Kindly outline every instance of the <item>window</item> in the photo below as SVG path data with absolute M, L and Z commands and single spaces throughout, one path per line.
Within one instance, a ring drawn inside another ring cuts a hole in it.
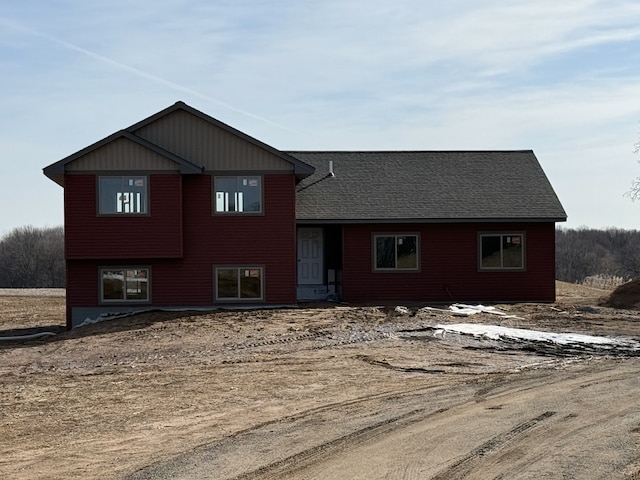
M 480 234 L 480 269 L 524 269 L 524 234 L 512 234 Z
M 101 296 L 103 302 L 142 302 L 149 301 L 149 268 L 103 268 L 100 273 L 101 281 Z
M 147 214 L 147 178 L 144 176 L 114 176 L 112 177 L 99 177 L 99 214 Z
M 261 177 L 257 176 L 229 176 L 225 177 L 215 177 L 214 181 L 215 199 L 215 213 L 260 213 L 262 209 Z
M 215 269 L 216 291 L 216 299 L 221 300 L 261 300 L 263 297 L 263 267 L 248 266 L 250 267 L 218 267 Z
M 418 270 L 418 235 L 414 234 L 410 235 L 378 235 L 374 236 L 374 270 L 414 270 Z

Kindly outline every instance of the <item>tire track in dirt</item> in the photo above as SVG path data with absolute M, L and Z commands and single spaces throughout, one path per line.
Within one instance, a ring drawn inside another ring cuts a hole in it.
M 311 331 L 299 334 L 282 336 L 263 340 L 224 344 L 223 347 L 228 351 L 235 351 L 265 347 L 280 346 L 278 345 L 287 346 L 294 343 L 310 342 L 322 342 L 308 346 L 306 349 L 320 349 L 334 346 L 347 345 L 351 345 L 384 339 L 394 335 L 392 327 L 386 331 L 379 331 L 374 329 L 343 331 Z
M 640 442 L 640 431 L 637 427 L 640 420 L 640 409 L 637 405 L 637 388 L 640 384 L 637 367 L 624 372 L 607 370 L 594 372 L 585 379 L 573 377 L 548 389 L 549 397 L 558 396 L 559 413 L 550 421 L 540 425 L 488 455 L 475 459 L 473 472 L 483 472 L 487 478 L 579 478 L 602 479 L 618 478 L 631 479 L 640 478 L 640 460 L 636 450 Z M 508 399 L 509 393 L 497 395 L 496 400 Z M 446 476 L 442 478 L 462 478 L 455 475 Z M 542 385 L 539 392 L 547 391 Z
M 324 461 L 332 456 L 358 447 L 377 437 L 383 437 L 394 431 L 442 414 L 452 408 L 463 406 L 470 398 L 474 399 L 472 403 L 478 403 L 477 393 L 484 388 L 482 382 L 478 382 L 475 374 L 470 374 L 456 385 L 443 376 L 442 381 L 434 382 L 431 374 L 428 387 L 394 390 L 360 397 L 346 401 L 332 403 L 267 422 L 239 431 L 212 445 L 207 445 L 178 457 L 171 462 L 148 467 L 126 478 L 130 480 L 179 478 L 186 479 L 205 479 L 209 478 L 241 480 L 256 479 L 287 478 L 307 465 Z M 302 434 L 310 426 L 311 438 L 298 438 L 292 443 L 290 439 Z M 534 381 L 538 381 L 543 375 L 534 373 Z M 500 382 L 506 382 L 504 374 L 499 374 Z M 193 467 L 201 463 L 207 468 Z M 532 387 L 519 385 L 524 390 Z
M 334 455 L 338 455 L 346 451 L 355 449 L 378 437 L 382 437 L 395 431 L 404 429 L 420 422 L 426 422 L 433 417 L 445 415 L 450 409 L 463 408 L 465 404 L 475 405 L 479 399 L 472 402 L 466 397 L 462 400 L 451 402 L 451 399 L 460 398 L 459 394 L 449 390 L 449 404 L 436 410 L 428 408 L 420 408 L 367 427 L 261 467 L 253 471 L 242 474 L 228 480 L 259 480 L 292 478 L 295 474 L 300 474 L 300 478 L 319 478 L 314 476 L 307 477 L 301 470 L 313 463 L 325 461 Z M 547 411 L 512 428 L 495 436 L 470 452 L 452 466 L 434 477 L 428 477 L 439 480 L 447 480 L 455 478 L 464 478 L 465 474 L 473 470 L 477 459 L 487 456 L 498 450 L 505 445 L 556 414 L 552 411 Z M 411 470 L 410 460 L 405 466 L 405 475 L 401 478 L 422 478 L 421 476 L 408 474 Z M 510 393 L 537 388 L 529 385 L 514 388 Z
M 599 364 L 593 370 L 582 368 L 569 372 L 562 371 L 545 381 L 542 377 L 519 379 L 511 377 L 512 388 L 503 383 L 491 394 L 480 391 L 481 396 L 459 405 L 453 405 L 441 415 L 436 415 L 392 429 L 379 436 L 334 452 L 334 457 L 319 458 L 319 463 L 295 466 L 283 474 L 255 478 L 307 480 L 325 478 L 379 479 L 388 478 L 420 479 L 575 478 L 607 479 L 614 478 L 639 478 L 640 470 L 637 448 L 640 437 L 640 410 L 637 406 L 638 366 L 620 372 L 610 366 Z M 543 412 L 527 419 L 526 413 Z
M 441 414 L 450 407 L 433 407 L 448 404 L 458 395 L 449 388 L 441 392 L 442 402 L 430 402 L 426 408 L 422 401 L 426 393 L 442 389 L 447 383 L 431 384 L 427 387 L 402 390 L 395 390 L 369 395 L 346 401 L 332 403 L 264 423 L 239 431 L 212 445 L 206 445 L 178 457 L 169 462 L 151 466 L 124 477 L 128 480 L 193 479 L 233 479 L 286 478 L 286 473 L 293 469 L 332 455 L 337 451 L 365 442 L 369 439 L 415 422 L 431 415 Z M 310 425 L 315 425 L 313 438 L 298 438 L 292 445 L 290 439 Z M 265 455 L 257 454 L 256 444 L 271 446 L 263 449 Z M 279 452 L 299 450 L 278 460 Z M 461 385 L 462 390 L 467 390 L 469 386 Z M 336 429 L 340 430 L 342 434 L 336 434 Z M 286 446 L 279 447 L 280 442 Z
M 428 444 L 420 455 L 400 449 L 401 454 L 392 461 L 392 478 L 400 472 L 394 471 L 397 465 L 403 465 L 402 478 L 458 479 L 473 475 L 478 478 L 509 478 L 515 472 L 534 472 L 538 469 L 547 477 L 555 472 L 571 476 L 571 471 L 599 478 L 608 478 L 620 465 L 633 464 L 633 458 L 624 456 L 635 453 L 633 437 L 630 442 L 616 441 L 612 447 L 609 440 L 617 435 L 627 439 L 638 426 L 638 413 L 632 389 L 617 390 L 617 384 L 637 384 L 637 371 L 613 372 L 607 367 L 602 370 L 597 366 L 591 371 L 587 368 L 580 368 L 576 371 L 562 371 L 550 378 L 544 375 L 511 377 L 490 394 L 482 392 L 482 397 L 464 395 L 466 402 L 457 395 L 448 397 L 448 404 L 437 410 L 416 410 L 394 421 L 384 422 L 267 466 L 248 474 L 240 475 L 235 479 L 297 479 L 342 478 L 335 473 L 340 468 L 332 468 L 333 475 L 323 468 L 327 465 L 344 467 L 348 478 L 386 478 L 382 472 L 376 472 L 379 476 L 366 477 L 367 473 L 354 475 L 361 466 L 357 462 L 381 454 L 380 445 L 402 444 L 418 432 L 436 432 L 444 428 L 453 434 L 456 424 L 468 428 L 478 424 L 475 435 L 484 439 L 465 452 L 452 455 L 446 463 L 457 457 L 452 464 L 445 466 L 436 464 L 425 467 L 425 458 L 430 454 Z M 604 472 L 590 472 L 590 457 L 598 458 L 597 464 L 606 466 Z M 543 412 L 513 423 L 516 419 L 536 410 Z M 603 409 L 598 399 L 606 398 L 606 391 L 611 394 Z M 536 472 L 520 478 L 540 478 Z M 497 416 L 481 414 L 483 410 Z M 585 438 L 589 439 L 590 445 L 583 444 Z M 354 460 L 344 462 L 344 457 Z M 558 409 L 543 409 L 550 406 Z
M 513 441 L 517 437 L 523 435 L 529 430 L 557 413 L 552 411 L 548 411 L 536 417 L 526 421 L 507 431 L 495 436 L 469 453 L 449 467 L 435 476 L 431 477 L 431 480 L 450 480 L 459 478 L 463 478 L 475 469 L 477 460 L 493 453 L 501 448 L 509 442 Z
M 285 478 L 305 465 L 331 456 L 337 451 L 363 443 L 372 438 L 413 423 L 418 419 L 423 420 L 431 416 L 446 412 L 446 408 L 434 411 L 424 408 L 408 412 L 400 416 L 387 419 L 381 422 L 343 436 L 291 456 L 261 467 L 256 470 L 234 477 L 228 480 L 253 480 L 275 478 Z
M 442 414 L 453 408 L 464 409 L 465 404 L 473 406 L 489 401 L 526 393 L 548 383 L 544 372 L 530 372 L 524 377 L 507 374 L 499 374 L 483 380 L 469 378 L 454 386 L 448 378 L 434 384 L 432 379 L 428 387 L 389 391 L 325 405 L 254 426 L 237 432 L 214 444 L 205 446 L 182 455 L 170 462 L 147 467 L 126 478 L 130 480 L 179 478 L 186 479 L 265 479 L 288 478 L 312 464 L 330 461 L 331 457 L 356 449 L 378 438 L 384 438 L 395 431 L 404 429 L 437 416 L 442 421 Z M 459 461 L 456 468 L 461 470 L 474 468 L 473 458 L 487 457 L 489 453 L 546 418 L 544 413 L 495 436 L 470 452 Z M 580 378 L 580 373 L 569 374 L 565 372 L 560 381 L 574 381 Z M 503 407 L 490 405 L 485 408 L 499 410 Z

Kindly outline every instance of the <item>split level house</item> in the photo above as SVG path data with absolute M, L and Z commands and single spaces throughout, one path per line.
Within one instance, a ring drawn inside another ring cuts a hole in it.
M 555 222 L 566 221 L 566 214 L 533 151 L 281 151 L 180 102 L 43 169 L 47 177 L 64 187 L 65 248 L 67 275 L 67 326 L 71 328 L 88 320 L 111 315 L 151 309 L 194 309 L 277 306 L 329 299 L 352 303 L 518 302 L 523 301 L 550 302 L 555 300 Z

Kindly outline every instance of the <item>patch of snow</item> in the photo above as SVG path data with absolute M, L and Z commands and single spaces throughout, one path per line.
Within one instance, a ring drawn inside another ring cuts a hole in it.
M 622 347 L 634 350 L 640 350 L 640 342 L 627 338 L 618 338 L 588 335 L 572 333 L 555 333 L 524 329 L 503 327 L 495 325 L 475 324 L 460 324 L 442 325 L 436 325 L 436 334 L 443 335 L 446 333 L 451 333 L 472 335 L 476 337 L 482 337 L 493 340 L 513 340 L 551 343 L 561 345 L 573 345 L 577 344 L 588 345 L 597 345 L 605 347 Z
M 496 308 L 491 306 L 458 304 L 453 304 L 447 309 L 440 309 L 432 307 L 424 307 L 420 310 L 428 310 L 448 312 L 458 316 L 469 316 L 481 313 L 487 313 L 504 317 L 505 318 L 522 318 L 515 315 L 511 315 Z

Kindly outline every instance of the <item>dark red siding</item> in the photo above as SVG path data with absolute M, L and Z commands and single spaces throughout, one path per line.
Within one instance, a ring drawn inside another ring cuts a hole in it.
M 68 271 L 67 304 L 76 307 L 99 306 L 99 267 L 112 265 L 127 266 L 145 266 L 151 269 L 151 305 L 156 306 L 210 306 L 214 304 L 214 267 L 218 265 L 256 265 L 264 268 L 265 304 L 293 304 L 296 299 L 295 179 L 291 174 L 264 175 L 263 203 L 265 212 L 260 215 L 226 215 L 212 214 L 212 177 L 208 175 L 183 176 L 182 181 L 182 217 L 184 222 L 182 258 L 166 259 L 167 248 L 157 250 L 160 254 L 153 258 L 154 247 L 141 250 L 135 247 L 123 247 L 117 253 L 101 242 L 90 260 L 79 260 L 78 249 L 88 255 L 90 245 L 83 247 L 93 236 L 81 233 L 79 220 L 72 226 L 71 245 L 66 247 L 74 254 L 67 262 Z M 107 234 L 108 229 L 99 222 L 126 219 L 99 218 L 94 225 L 95 214 L 90 216 L 89 211 L 95 212 L 95 200 L 93 205 L 83 211 L 94 229 Z M 96 181 L 79 181 L 74 177 L 72 186 L 68 191 L 76 197 L 81 189 L 89 190 L 88 184 Z M 146 235 L 144 227 L 149 218 L 137 218 L 137 230 Z M 167 222 L 173 223 L 181 215 L 171 211 Z M 180 189 L 168 182 L 168 197 Z M 154 202 L 151 217 L 155 217 L 161 209 Z M 156 238 L 153 242 L 164 246 L 163 238 Z M 177 240 L 170 240 L 171 245 L 177 246 Z M 153 176 L 152 185 L 160 182 Z M 85 196 L 87 202 L 94 192 Z M 68 218 L 68 222 L 74 223 L 74 219 Z
M 207 175 L 184 177 L 184 257 L 182 262 L 165 265 L 175 274 L 160 278 L 154 271 L 154 302 L 211 305 L 213 301 L 213 267 L 220 265 L 255 265 L 264 267 L 265 302 L 270 304 L 295 303 L 296 297 L 295 181 L 292 174 L 271 174 L 263 176 L 263 215 L 233 215 L 213 214 L 212 187 L 212 176 Z M 160 268 L 166 268 L 161 264 L 155 264 Z
M 149 208 L 149 215 L 131 216 L 98 216 L 97 211 L 97 182 L 96 175 L 66 175 L 65 180 L 65 240 L 66 258 L 71 259 L 97 259 L 173 258 L 182 256 L 182 213 L 181 174 L 156 174 L 150 175 Z
M 469 301 L 488 302 L 511 301 L 555 301 L 555 225 L 551 223 L 399 225 L 344 225 L 343 292 L 344 300 L 350 302 L 405 301 Z M 372 235 L 385 232 L 402 233 L 418 233 L 420 237 L 420 272 L 373 272 L 373 256 Z M 526 267 L 524 271 L 478 271 L 478 235 L 482 232 L 508 233 L 525 232 Z

